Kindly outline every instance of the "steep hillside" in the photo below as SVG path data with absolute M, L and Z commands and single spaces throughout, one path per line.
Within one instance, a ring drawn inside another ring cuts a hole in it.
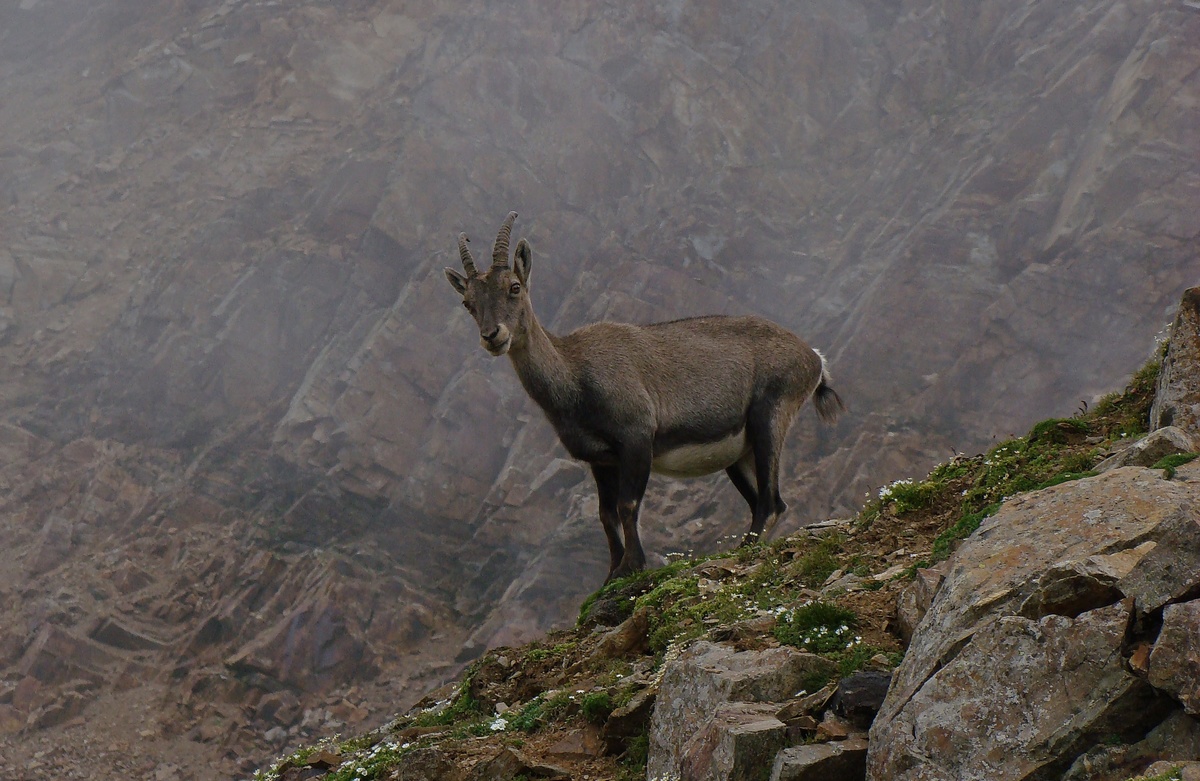
M 490 646 L 518 643 L 569 623 L 575 607 L 603 576 L 604 547 L 585 470 L 569 462 L 505 365 L 485 357 L 441 275 L 460 229 L 484 243 L 510 208 L 536 251 L 533 296 L 544 321 L 560 331 L 600 318 L 648 320 L 711 312 L 758 312 L 782 322 L 825 351 L 852 414 L 835 430 L 820 430 L 807 414 L 787 451 L 785 534 L 813 520 L 851 513 L 865 492 L 1090 400 L 1145 356 L 1180 292 L 1197 273 L 1200 14 L 1184 3 L 1114 0 L 1057 6 L 1025 0 L 690 3 L 461 3 L 70 0 L 22 0 L 0 9 L 0 529 L 12 554 L 0 564 L 0 730 L 4 760 L 31 778 L 59 777 L 38 757 L 107 754 L 112 778 L 159 768 L 183 778 L 225 778 L 238 758 L 266 757 L 287 739 L 379 720 Z M 712 480 L 652 484 L 646 511 L 646 546 L 657 553 L 722 550 L 747 521 L 735 491 Z
M 1200 574 L 1200 469 L 1194 462 L 1198 428 L 1162 428 L 1144 437 L 1152 400 L 1166 396 L 1157 359 L 1135 375 L 1130 385 L 1083 415 L 1040 422 L 1028 433 L 974 457 L 955 457 L 918 482 L 900 481 L 887 486 L 852 519 L 822 523 L 776 541 L 728 555 L 685 559 L 602 588 L 582 606 L 577 627 L 522 647 L 493 649 L 457 682 L 437 690 L 380 730 L 298 748 L 255 776 L 257 780 L 348 779 L 503 781 L 526 778 L 771 780 L 933 778 L 1122 781 L 1153 764 L 1200 766 L 1200 677 L 1183 636 L 1194 629 Z M 1200 389 L 1189 347 L 1167 357 L 1188 395 Z M 1200 346 L 1196 303 L 1184 322 Z

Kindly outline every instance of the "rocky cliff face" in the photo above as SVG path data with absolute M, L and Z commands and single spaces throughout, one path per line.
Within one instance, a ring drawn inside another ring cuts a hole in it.
M 833 433 L 803 422 L 788 454 L 789 527 L 850 509 L 866 489 L 1110 386 L 1143 355 L 1196 266 L 1198 14 L 1186 5 L 1116 0 L 1053 8 L 1023 0 L 968 2 L 643 3 L 607 9 L 584 3 L 532 4 L 172 2 L 29 0 L 0 7 L 0 348 L 1 523 L 14 555 L 2 563 L 3 730 L 67 725 L 100 699 L 136 696 L 145 680 L 190 690 L 179 714 L 151 706 L 140 756 L 181 735 L 248 745 L 265 730 L 344 720 L 422 686 L 459 652 L 529 637 L 561 621 L 602 576 L 604 552 L 590 488 L 502 363 L 486 359 L 441 277 L 459 229 L 484 240 L 510 207 L 535 247 L 534 297 L 544 322 L 561 331 L 598 318 L 647 320 L 710 312 L 759 312 L 787 324 L 827 353 L 854 414 Z M 652 484 L 645 535 L 653 550 L 711 549 L 745 522 L 739 498 L 719 481 Z M 261 698 L 284 691 L 304 706 L 257 709 Z

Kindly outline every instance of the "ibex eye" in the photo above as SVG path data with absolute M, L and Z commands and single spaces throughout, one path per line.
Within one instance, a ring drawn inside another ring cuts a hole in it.
M 521 286 L 519 282 L 515 282 L 510 285 L 510 290 L 509 288 L 510 295 L 518 295 L 521 290 Z

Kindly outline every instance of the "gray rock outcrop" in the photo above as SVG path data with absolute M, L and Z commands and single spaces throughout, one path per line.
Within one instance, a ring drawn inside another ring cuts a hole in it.
M 1200 287 L 1194 287 L 1185 291 L 1177 315 L 1171 328 L 1167 352 L 1164 358 L 1154 402 L 1151 409 L 1150 428 L 1154 430 L 1170 426 L 1179 428 L 1194 441 L 1200 440 L 1200 379 L 1200 343 Z
M 1170 482 L 1155 471 L 1130 466 L 1007 501 L 953 556 L 944 582 L 917 631 L 872 730 L 868 777 L 879 781 L 1057 778 L 1108 735 L 1133 744 L 1170 718 L 1186 718 L 1195 674 L 1179 655 L 1181 634 L 1187 632 L 1200 582 L 1200 467 L 1188 465 Z M 1150 645 L 1151 670 L 1156 652 L 1171 674 L 1156 676 L 1133 670 L 1129 660 L 1138 641 Z

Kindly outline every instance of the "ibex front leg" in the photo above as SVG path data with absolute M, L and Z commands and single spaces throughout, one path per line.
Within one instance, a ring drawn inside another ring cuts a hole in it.
M 637 526 L 640 507 L 650 475 L 652 462 L 652 451 L 650 443 L 638 446 L 625 446 L 620 455 L 617 510 L 624 538 L 624 551 L 622 559 L 610 578 L 621 578 L 643 569 L 645 565 L 645 556 L 640 540 Z
M 597 487 L 599 506 L 599 515 L 607 538 L 610 554 L 610 566 L 605 582 L 606 584 L 613 579 L 613 575 L 622 561 L 624 549 L 621 537 L 621 524 L 618 513 L 619 473 L 617 467 L 592 465 L 592 471 Z

